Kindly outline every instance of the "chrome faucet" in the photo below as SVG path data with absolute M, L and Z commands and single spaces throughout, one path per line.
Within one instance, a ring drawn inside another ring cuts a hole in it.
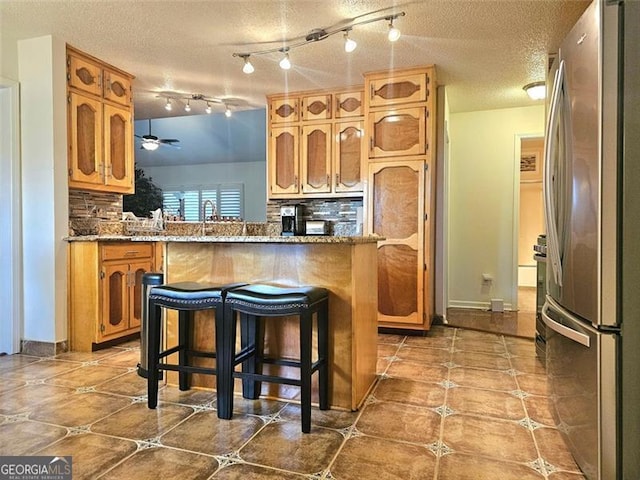
M 202 208 L 202 216 L 203 220 L 202 225 L 202 232 L 203 236 L 205 233 L 205 228 L 207 220 L 206 212 L 207 208 L 206 209 L 207 205 L 211 205 L 212 212 L 211 216 L 213 221 L 217 215 L 217 208 L 213 201 L 209 199 L 203 201 Z

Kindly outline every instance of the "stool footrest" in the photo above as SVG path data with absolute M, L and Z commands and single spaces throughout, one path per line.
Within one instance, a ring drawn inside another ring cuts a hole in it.
M 181 372 L 186 373 L 195 373 L 215 375 L 217 374 L 217 370 L 214 368 L 203 367 L 189 366 L 184 365 L 184 366 L 172 364 L 158 364 L 158 370 L 168 370 Z
M 282 359 L 266 357 L 262 359 L 262 363 L 267 364 L 271 364 L 281 366 L 288 366 L 297 368 L 301 368 L 301 364 L 300 361 Z M 320 359 L 312 364 L 311 371 L 314 372 L 321 366 L 322 366 L 326 363 L 325 359 Z
M 178 345 L 160 353 L 158 357 L 160 359 L 164 358 L 172 354 L 181 352 L 182 350 L 187 356 L 193 357 L 216 358 L 216 352 L 211 352 L 195 350 L 186 349 L 185 347 Z
M 270 382 L 297 386 L 301 386 L 302 383 L 300 379 L 288 378 L 279 376 L 256 373 L 240 372 L 234 372 L 234 377 L 237 378 L 249 379 L 249 380 Z

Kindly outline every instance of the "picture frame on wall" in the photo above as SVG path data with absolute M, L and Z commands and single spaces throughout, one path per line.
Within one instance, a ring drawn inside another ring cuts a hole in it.
M 541 152 L 537 151 L 522 151 L 520 158 L 520 180 L 523 182 L 533 182 L 542 181 L 542 159 Z

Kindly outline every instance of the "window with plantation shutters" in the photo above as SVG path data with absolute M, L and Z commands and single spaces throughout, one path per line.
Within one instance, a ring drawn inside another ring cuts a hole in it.
M 219 184 L 203 186 L 196 188 L 169 187 L 163 191 L 163 209 L 166 214 L 183 217 L 185 221 L 203 221 L 202 205 L 206 200 L 210 200 L 216 207 L 217 217 L 244 218 L 244 192 L 243 183 L 236 184 Z M 212 211 L 208 202 L 206 216 L 211 217 Z

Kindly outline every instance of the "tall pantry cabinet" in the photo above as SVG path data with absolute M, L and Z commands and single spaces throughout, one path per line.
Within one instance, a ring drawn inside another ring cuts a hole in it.
M 436 87 L 434 67 L 420 67 L 410 69 L 365 73 L 365 91 L 364 114 L 366 124 L 367 150 L 365 161 L 367 171 L 365 232 L 386 237 L 378 245 L 378 321 L 380 327 L 413 330 L 429 330 L 434 308 L 433 288 L 435 200 L 435 109 Z

